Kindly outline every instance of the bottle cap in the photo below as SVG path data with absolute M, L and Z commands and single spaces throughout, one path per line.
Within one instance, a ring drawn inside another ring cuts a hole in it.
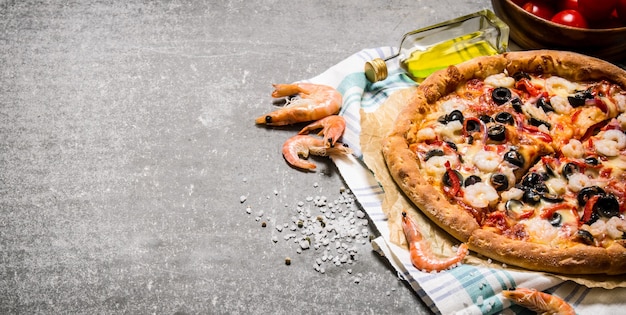
M 386 64 L 384 60 L 380 58 L 376 58 L 369 61 L 365 63 L 364 69 L 365 75 L 368 80 L 373 83 L 384 80 L 386 79 L 388 74 Z

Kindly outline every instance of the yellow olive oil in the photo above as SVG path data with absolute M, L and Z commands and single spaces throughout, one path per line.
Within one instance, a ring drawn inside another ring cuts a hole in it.
M 431 74 L 436 71 L 474 58 L 480 56 L 494 55 L 498 53 L 497 49 L 493 47 L 490 43 L 479 37 L 480 33 L 471 33 L 428 47 L 423 50 L 416 50 L 412 52 L 408 58 L 401 60 L 400 65 L 409 75 L 418 81 L 421 81 Z

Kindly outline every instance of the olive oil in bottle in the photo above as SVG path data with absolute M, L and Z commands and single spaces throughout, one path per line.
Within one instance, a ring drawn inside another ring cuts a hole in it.
M 508 47 L 508 37 L 509 31 L 508 26 L 498 19 L 492 11 L 485 10 L 426 28 L 407 33 L 403 37 L 398 54 L 384 60 L 378 58 L 365 63 L 365 74 L 369 81 L 374 82 L 384 80 L 387 76 L 387 67 L 386 63 L 396 59 L 401 69 L 416 82 L 420 82 L 435 71 L 481 56 L 493 55 L 505 52 Z

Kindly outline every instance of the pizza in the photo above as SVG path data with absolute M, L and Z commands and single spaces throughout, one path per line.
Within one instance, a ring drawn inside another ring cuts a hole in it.
M 419 86 L 401 111 L 390 134 L 384 139 L 382 152 L 389 171 L 398 186 L 411 201 L 435 223 L 475 252 L 504 263 L 533 270 L 565 274 L 624 274 L 626 270 L 626 71 L 605 61 L 579 54 L 560 51 L 538 50 L 480 57 L 434 73 Z

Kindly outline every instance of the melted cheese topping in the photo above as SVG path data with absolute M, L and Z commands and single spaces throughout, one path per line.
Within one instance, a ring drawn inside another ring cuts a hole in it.
M 449 168 L 461 175 L 461 186 L 457 195 L 448 198 L 461 200 L 466 204 L 487 214 L 497 210 L 508 214 L 509 229 L 518 223 L 524 227 L 525 233 L 530 241 L 555 246 L 568 246 L 575 242 L 578 229 L 588 229 L 599 243 L 606 244 L 622 238 L 626 229 L 626 223 L 621 213 L 618 217 L 598 219 L 593 225 L 580 224 L 584 214 L 584 205 L 578 205 L 577 194 L 586 187 L 597 186 L 607 190 L 626 189 L 626 184 L 615 184 L 626 181 L 626 121 L 626 114 L 617 115 L 616 108 L 622 111 L 626 110 L 626 93 L 618 88 L 607 89 L 613 92 L 588 104 L 572 106 L 568 98 L 579 92 L 596 88 L 593 83 L 573 82 L 558 76 L 533 77 L 530 82 L 541 95 L 534 95 L 518 86 L 513 78 L 502 73 L 487 77 L 483 82 L 472 81 L 457 88 L 456 92 L 444 97 L 436 107 L 440 110 L 429 113 L 426 120 L 416 133 L 417 147 L 421 158 L 420 166 L 426 174 L 441 183 Z M 526 204 L 521 210 L 507 211 L 505 203 L 510 200 L 523 201 L 529 187 L 520 187 L 521 175 L 533 172 L 549 175 L 541 181 L 553 201 L 543 198 L 535 204 Z M 490 127 L 508 122 L 493 122 L 497 114 L 508 111 L 514 118 L 512 126 L 506 126 L 506 138 L 502 141 L 491 139 L 485 134 Z M 491 98 L 492 91 L 498 87 L 510 88 L 512 98 L 519 97 L 523 100 L 521 108 L 515 108 L 510 101 L 497 106 Z M 545 144 L 554 145 L 554 164 L 548 169 L 541 161 L 530 168 L 538 157 L 538 147 Z M 585 139 L 580 140 L 590 127 L 614 117 L 610 128 Z M 504 159 L 506 152 L 519 150 L 527 160 L 521 168 Z M 463 113 L 465 121 L 447 121 L 447 115 L 457 109 Z M 492 182 L 495 173 L 504 175 L 508 181 L 504 188 Z M 566 163 L 573 163 L 582 169 L 566 175 L 562 172 Z M 584 166 L 588 157 L 599 158 L 601 166 Z M 445 153 L 424 158 L 435 148 Z M 472 183 L 464 185 L 463 181 L 474 175 Z M 544 98 L 548 106 L 539 103 L 539 98 Z M 469 122 L 476 125 L 467 130 Z M 502 229 L 500 225 L 489 229 Z M 553 137 L 555 142 L 549 142 L 549 137 Z

